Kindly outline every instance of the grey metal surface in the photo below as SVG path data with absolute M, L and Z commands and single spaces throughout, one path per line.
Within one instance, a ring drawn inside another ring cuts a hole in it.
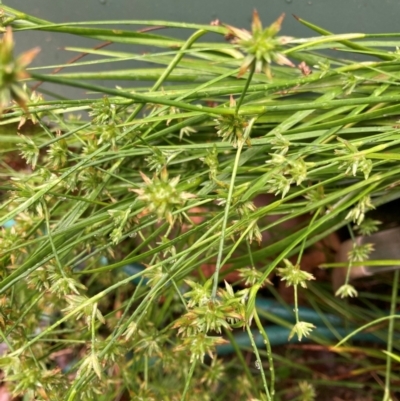
M 303 26 L 291 16 L 295 14 L 336 33 L 351 32 L 391 32 L 400 31 L 398 20 L 400 13 L 400 0 L 232 0 L 84 0 L 4 0 L 4 4 L 41 18 L 56 22 L 99 20 L 144 19 L 153 19 L 206 23 L 217 18 L 226 23 L 245 28 L 249 28 L 253 8 L 257 9 L 264 24 L 267 25 L 277 18 L 283 11 L 287 14 L 283 25 L 282 34 L 294 36 L 315 36 L 313 32 Z M 39 45 L 43 48 L 35 63 L 37 65 L 46 65 L 63 63 L 73 55 L 60 49 L 65 46 L 94 46 L 96 42 L 68 35 L 29 32 L 16 35 L 18 52 Z M 173 31 L 174 35 L 187 37 L 189 33 L 185 31 Z
M 286 18 L 283 25 L 282 33 L 287 35 L 300 36 L 313 36 L 311 32 L 296 21 L 292 16 L 292 13 L 337 33 L 350 32 L 391 32 L 399 31 L 398 20 L 400 13 L 400 0 L 253 0 L 249 1 L 233 0 L 132 0 L 5 0 L 4 4 L 41 18 L 56 22 L 99 20 L 142 19 L 156 19 L 202 23 L 207 23 L 217 18 L 229 24 L 247 28 L 250 22 L 252 10 L 256 8 L 265 24 L 270 23 L 282 13 L 286 12 Z M 76 42 L 78 38 L 48 34 L 45 38 L 45 45 L 54 49 Z M 28 48 L 37 44 L 35 36 L 30 33 L 25 35 L 19 44 L 20 48 Z M 44 51 L 42 55 L 49 62 L 58 62 L 62 56 L 57 52 Z

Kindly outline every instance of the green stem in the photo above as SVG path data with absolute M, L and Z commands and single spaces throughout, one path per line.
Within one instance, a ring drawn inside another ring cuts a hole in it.
M 338 348 L 339 347 L 343 344 L 347 342 L 350 338 L 354 336 L 358 333 L 380 323 L 385 321 L 386 320 L 400 319 L 400 315 L 393 314 L 389 314 L 391 315 L 381 317 L 367 323 L 359 327 L 358 327 L 339 341 L 334 347 L 334 348 Z
M 264 339 L 264 342 L 266 346 L 269 366 L 270 374 L 271 374 L 270 387 L 271 397 L 272 401 L 274 399 L 275 391 L 275 373 L 273 360 L 272 353 L 271 344 L 269 340 L 268 336 L 259 318 L 256 308 L 254 308 L 254 317 L 255 321 L 260 333 Z
M 364 196 L 372 192 L 379 184 L 382 179 L 383 175 L 379 175 L 374 177 L 369 177 L 369 179 L 361 182 L 363 186 L 369 185 L 362 191 L 353 195 L 352 194 L 352 199 L 348 199 L 344 202 L 335 206 L 330 212 L 315 222 L 314 226 L 310 226 L 304 229 L 299 230 L 298 235 L 292 242 L 288 244 L 284 250 L 270 263 L 268 265 L 259 281 L 261 285 L 268 276 L 281 261 L 306 237 L 325 223 L 349 208 Z M 352 189 L 356 189 L 353 187 L 349 187 L 349 193 Z M 323 202 L 325 202 L 330 197 L 326 197 Z M 319 204 L 315 206 L 321 206 Z
M 181 401 L 185 401 L 186 395 L 189 389 L 190 384 L 195 368 L 197 361 L 198 360 L 194 359 L 191 365 L 189 373 L 186 379 L 185 386 L 184 390 L 182 394 Z
M 251 384 L 252 388 L 256 388 L 256 381 L 254 380 L 254 376 L 251 372 L 247 363 L 239 346 L 238 345 L 234 336 L 228 329 L 225 329 L 225 333 L 231 344 L 241 364 L 241 366 L 247 378 Z
M 97 304 L 95 303 L 94 302 L 92 310 L 91 323 L 92 345 L 91 343 L 91 346 L 93 355 L 95 353 L 96 331 L 95 329 L 96 327 L 95 323 L 96 319 Z
M 238 168 L 241 153 L 243 146 L 250 134 L 252 127 L 254 123 L 255 119 L 252 119 L 246 129 L 245 135 L 238 143 L 238 148 L 236 154 L 232 172 L 228 195 L 225 207 L 224 216 L 222 226 L 218 253 L 215 271 L 214 275 L 214 279 L 212 293 L 212 298 L 215 299 L 217 291 L 219 275 L 220 270 L 222 266 L 221 265 L 225 240 L 225 236 L 232 198 L 236 176 Z
M 147 389 L 148 387 L 148 357 L 146 354 L 144 357 L 144 388 Z
M 305 237 L 303 242 L 302 243 L 299 254 L 297 260 L 297 265 L 299 265 L 301 261 L 302 256 L 304 251 L 307 238 L 308 237 Z M 314 222 L 316 218 L 320 213 L 321 212 L 321 208 L 318 208 L 316 212 L 314 214 L 309 224 L 310 225 L 312 225 Z
M 57 263 L 57 266 L 63 278 L 66 279 L 67 277 L 65 273 L 58 255 L 58 252 L 55 246 L 52 236 L 51 232 L 50 221 L 49 212 L 45 201 L 43 199 L 41 203 L 44 210 L 45 214 L 46 225 L 47 233 L 55 259 Z
M 252 331 L 251 331 L 250 327 L 247 323 L 246 325 L 246 329 L 249 336 L 250 341 L 252 345 L 252 347 L 256 357 L 257 368 L 259 369 L 261 374 L 265 392 L 267 397 L 267 401 L 273 401 L 269 392 L 265 375 L 260 356 L 258 350 L 257 346 L 255 343 Z
M 256 63 L 254 61 L 251 65 L 251 66 L 248 77 L 246 81 L 245 87 L 244 87 L 240 97 L 236 105 L 235 114 L 238 115 L 239 111 L 240 108 L 248 89 L 255 71 L 255 67 Z
M 385 389 L 384 394 L 383 401 L 390 401 L 391 399 L 390 391 L 391 373 L 392 358 L 390 354 L 392 353 L 393 345 L 394 321 L 394 317 L 389 320 L 388 334 L 387 345 L 386 370 L 385 377 Z M 396 311 L 398 292 L 398 285 L 400 274 L 397 268 L 394 273 L 392 292 L 390 311 L 390 315 L 393 316 Z
M 251 248 L 250 245 L 249 240 L 246 240 L 246 244 L 248 252 L 251 268 L 253 269 L 255 268 L 254 263 L 254 261 Z
M 14 352 L 14 348 L 12 344 L 11 344 L 6 336 L 3 331 L 3 330 L 0 329 L 0 336 L 3 340 L 6 345 L 7 345 L 11 352 Z
M 349 284 L 351 271 L 353 264 L 353 263 L 349 258 L 346 274 L 344 286 Z M 353 243 L 353 248 L 355 244 L 356 246 L 356 241 L 355 237 L 354 232 L 350 224 L 347 224 L 347 227 L 351 238 Z
M 241 151 L 244 143 L 240 140 L 236 154 L 231 179 L 227 200 L 226 202 L 224 216 L 222 224 L 221 234 L 217 259 L 215 271 L 214 276 L 214 280 L 212 294 L 212 298 L 215 299 L 217 291 L 218 284 L 219 274 L 221 268 L 221 264 L 225 239 L 225 235 L 230 209 L 234 187 L 235 180 L 237 172 Z
M 213 115 L 230 115 L 234 114 L 234 111 L 227 108 L 221 108 L 223 107 L 215 108 L 199 105 L 195 105 L 178 101 L 170 100 L 162 98 L 143 95 L 137 93 L 133 93 L 123 90 L 108 88 L 104 86 L 96 85 L 78 81 L 50 75 L 45 75 L 33 73 L 30 73 L 31 78 L 40 81 L 56 83 L 62 85 L 80 88 L 88 90 L 134 100 L 139 103 L 152 104 L 158 104 L 175 107 L 186 110 L 196 111 L 200 113 L 207 113 Z
M 114 336 L 108 341 L 107 345 L 99 354 L 100 358 L 104 357 L 108 351 L 112 346 L 122 335 L 122 334 L 134 319 L 138 326 L 143 318 L 143 314 L 139 317 L 136 315 L 140 313 L 141 306 L 147 310 L 148 305 L 152 303 L 156 295 L 156 291 L 158 291 L 158 287 L 162 287 L 166 281 L 160 280 L 153 288 L 144 298 L 142 303 L 136 309 L 131 315 L 119 328 L 114 334 Z M 75 396 L 82 387 L 86 381 L 89 381 L 95 376 L 92 374 L 88 376 L 82 376 L 76 380 L 69 390 L 69 396 L 68 401 L 73 401 Z M 63 317 L 51 327 L 46 329 L 40 334 L 36 338 L 36 339 L 46 332 L 48 331 L 50 332 L 59 324 L 65 319 Z M 119 283 L 128 282 L 132 279 L 129 277 L 126 279 Z M 113 289 L 119 288 L 119 286 L 112 285 Z M 95 301 L 103 297 L 94 297 Z M 111 287 L 108 287 L 105 291 L 109 291 Z M 82 305 L 76 309 L 82 308 Z M 86 306 L 87 301 L 83 304 Z M 75 312 L 70 312 L 70 315 Z M 71 316 L 67 315 L 67 318 Z M 153 290 L 155 294 L 152 293 Z M 32 340 L 35 342 L 35 339 Z
M 298 296 L 297 285 L 294 285 L 294 310 L 296 322 L 297 325 L 299 323 L 299 319 L 298 304 Z
M 352 49 L 356 50 L 360 50 L 368 53 L 375 54 L 377 50 L 369 48 L 359 44 L 351 42 L 350 40 L 339 40 L 338 42 Z M 296 16 L 294 17 L 301 23 L 311 29 L 321 34 L 322 35 L 332 35 L 333 33 Z M 384 60 L 393 60 L 394 56 L 389 53 L 384 54 L 386 55 L 378 55 L 378 57 Z
M 169 75 L 178 64 L 184 55 L 186 50 L 190 48 L 192 44 L 198 40 L 202 36 L 207 33 L 207 31 L 201 30 L 194 33 L 186 42 L 181 48 L 179 52 L 175 56 L 171 62 L 150 90 L 149 92 L 152 92 L 158 90 L 162 84 Z M 129 122 L 133 120 L 143 108 L 145 104 L 139 104 L 127 119 L 126 122 Z

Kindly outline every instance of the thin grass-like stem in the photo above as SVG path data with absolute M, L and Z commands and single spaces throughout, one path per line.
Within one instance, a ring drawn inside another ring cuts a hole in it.
M 271 400 L 274 400 L 275 394 L 275 371 L 273 358 L 271 344 L 267 334 L 261 322 L 257 312 L 257 309 L 255 307 L 254 312 L 254 319 L 256 323 L 258 329 L 264 340 L 266 347 L 267 354 L 270 374 L 270 390 Z
M 258 370 L 259 370 L 261 375 L 265 393 L 268 401 L 273 401 L 273 399 L 269 391 L 261 358 L 256 344 L 255 343 L 253 334 L 248 324 L 246 324 L 246 330 L 248 334 L 253 350 L 254 353 L 256 357 L 256 366 Z
M 235 114 L 237 115 L 239 112 L 240 108 L 247 93 L 248 89 L 253 77 L 255 70 L 256 65 L 255 62 L 253 62 L 250 67 L 250 72 L 249 70 L 248 75 L 245 86 L 244 87 L 240 97 L 236 105 Z
M 193 374 L 194 373 L 197 362 L 197 361 L 198 360 L 194 359 L 191 364 L 190 369 L 185 381 L 185 386 L 180 400 L 183 401 L 187 400 L 186 399 L 186 395 L 190 387 L 191 382 Z
M 387 347 L 385 378 L 385 385 L 384 392 L 383 401 L 389 401 L 391 398 L 391 386 L 392 370 L 391 372 L 392 364 L 392 357 L 391 355 L 393 347 L 394 333 L 394 319 L 390 319 L 388 327 Z M 400 277 L 400 269 L 395 269 L 393 276 L 393 283 L 391 300 L 390 309 L 390 315 L 394 315 L 396 311 L 397 307 L 398 289 L 398 285 Z
M 227 224 L 230 211 L 230 207 L 235 184 L 235 181 L 238 167 L 242 149 L 244 145 L 246 140 L 250 135 L 251 130 L 254 123 L 254 119 L 252 119 L 246 128 L 246 131 L 242 140 L 238 141 L 238 145 L 232 171 L 229 189 L 227 199 L 225 205 L 224 217 L 222 222 L 221 233 L 217 258 L 213 282 L 212 294 L 212 298 L 215 299 L 216 297 L 219 279 L 219 274 L 221 267 L 221 263 L 223 255 L 223 251 L 225 239 Z

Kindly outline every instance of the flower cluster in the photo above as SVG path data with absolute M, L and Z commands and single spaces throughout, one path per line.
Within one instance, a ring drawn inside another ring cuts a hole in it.
M 312 189 L 309 189 L 307 193 L 303 196 L 309 201 L 308 204 L 310 205 L 314 205 L 324 199 L 326 195 L 325 194 L 324 187 L 321 185 L 316 188 Z M 325 209 L 324 207 L 321 207 L 321 215 Z
M 209 167 L 209 178 L 218 185 L 222 187 L 226 187 L 225 183 L 218 180 L 217 176 L 219 172 L 219 168 L 218 151 L 216 146 L 214 145 L 213 147 L 207 150 L 207 155 L 204 157 L 200 159 L 205 164 Z
M 49 161 L 48 166 L 53 169 L 57 170 L 63 167 L 67 163 L 68 157 L 68 148 L 67 143 L 65 139 L 60 139 L 50 145 L 47 151 Z
M 378 225 L 383 224 L 379 221 L 368 218 L 364 218 L 360 225 L 356 226 L 356 230 L 362 235 L 366 236 L 370 235 L 379 230 Z
M 299 285 L 304 288 L 307 288 L 307 281 L 316 279 L 313 275 L 300 269 L 300 267 L 298 264 L 294 265 L 287 259 L 284 259 L 285 268 L 278 268 L 278 275 L 282 277 L 282 280 L 286 281 L 286 286 L 295 286 Z
M 374 248 L 374 244 L 370 243 L 362 244 L 353 243 L 353 247 L 352 248 L 348 253 L 348 258 L 350 262 L 362 262 L 369 259 L 371 252 L 373 252 Z
M 309 335 L 315 327 L 316 326 L 312 324 L 307 322 L 302 321 L 298 321 L 293 327 L 289 335 L 288 339 L 290 340 L 295 334 L 300 342 L 301 341 L 303 337 L 308 337 Z
M 242 268 L 238 269 L 239 273 L 239 275 L 244 281 L 244 285 L 247 286 L 252 286 L 259 282 L 263 275 L 262 271 L 255 268 L 254 268 L 244 267 L 246 268 Z M 270 284 L 269 280 L 265 280 L 265 284 Z
M 176 216 L 172 213 L 179 208 L 177 207 L 183 206 L 186 201 L 195 197 L 195 195 L 178 190 L 177 186 L 179 182 L 179 176 L 169 180 L 167 170 L 163 169 L 159 177 L 157 176 L 151 179 L 141 172 L 141 176 L 145 184 L 141 189 L 131 189 L 131 191 L 139 194 L 138 199 L 143 200 L 150 212 L 155 212 L 160 220 L 164 218 L 173 226 Z
M 299 398 L 300 401 L 314 401 L 316 398 L 316 392 L 314 386 L 306 381 L 302 381 L 298 383 L 298 384 L 301 394 Z
M 307 281 L 314 280 L 315 278 L 313 275 L 307 272 L 300 269 L 300 265 L 298 264 L 293 265 L 288 259 L 284 259 L 285 268 L 278 268 L 278 275 L 282 277 L 282 280 L 286 280 L 286 286 L 294 286 L 295 303 L 295 307 L 294 312 L 295 312 L 296 322 L 291 331 L 289 335 L 289 340 L 296 334 L 299 341 L 304 337 L 307 337 L 315 327 L 313 324 L 299 320 L 299 312 L 297 306 L 298 302 L 297 297 L 297 288 L 299 285 L 304 288 L 307 288 Z
M 96 132 L 99 137 L 98 142 L 97 140 L 97 145 L 99 145 L 103 143 L 107 144 L 111 144 L 112 149 L 115 150 L 117 147 L 117 142 L 120 136 L 120 131 L 116 124 L 113 122 L 108 122 L 110 123 L 105 123 L 96 127 Z
M 281 155 L 285 155 L 288 151 L 291 144 L 290 141 L 281 134 L 278 131 L 276 134 L 275 132 L 275 136 L 271 141 L 272 147 L 275 151 L 277 153 Z
M 368 178 L 372 169 L 372 164 L 371 160 L 366 158 L 365 155 L 360 152 L 355 144 L 338 137 L 337 139 L 341 142 L 341 149 L 335 150 L 335 154 L 339 155 L 346 156 L 345 161 L 344 159 L 338 168 L 346 168 L 345 174 L 353 173 L 351 174 L 355 177 L 359 169 L 364 175 L 365 179 L 369 179 Z
M 95 103 L 91 105 L 91 111 L 89 112 L 89 116 L 92 117 L 92 123 L 95 125 L 102 125 L 115 120 L 116 116 L 116 108 L 115 104 L 110 103 L 108 96 L 104 96 L 102 100 Z
M 11 27 L 7 27 L 6 32 L 0 42 L 0 115 L 5 106 L 6 107 L 12 99 L 22 107 L 26 109 L 26 104 L 30 98 L 20 83 L 20 81 L 29 77 L 29 74 L 25 71 L 25 67 L 32 61 L 39 51 L 39 48 L 35 48 L 22 54 L 16 59 L 14 58 L 13 51 L 14 45 Z
M 364 219 L 365 215 L 366 212 L 372 209 L 374 209 L 374 205 L 371 202 L 370 196 L 366 196 L 361 199 L 360 200 L 354 208 L 349 211 L 345 218 L 347 220 L 351 220 L 359 226 L 361 225 Z
M 115 245 L 116 244 L 119 243 L 122 237 L 123 233 L 123 231 L 130 227 L 128 219 L 131 212 L 131 208 L 130 207 L 125 210 L 109 210 L 108 212 L 111 217 L 113 220 L 115 227 L 111 233 L 110 237 Z
M 257 223 L 257 218 L 252 217 L 252 212 L 256 211 L 256 207 L 253 202 L 248 201 L 240 204 L 237 207 L 237 211 L 241 219 L 245 222 L 247 227 L 250 227 L 246 237 L 250 244 L 255 239 L 260 246 L 262 240 L 262 236 L 261 232 Z
M 293 183 L 300 185 L 303 181 L 307 179 L 307 164 L 302 157 L 295 160 L 292 160 L 284 156 L 285 147 L 280 153 L 271 154 L 271 159 L 266 161 L 266 164 L 274 168 L 273 173 L 271 177 L 268 181 L 268 192 L 277 195 L 281 193 L 283 199 Z
M 156 147 L 149 147 L 152 153 L 147 157 L 146 156 L 145 160 L 148 164 L 150 171 L 155 170 L 156 174 L 158 174 L 164 169 L 168 166 L 168 165 L 179 153 L 178 151 L 174 151 L 162 150 Z
M 28 164 L 30 164 L 33 170 L 35 169 L 38 160 L 39 154 L 39 149 L 35 142 L 29 137 L 23 136 L 25 135 L 20 135 L 20 138 L 24 141 L 22 142 L 17 145 L 20 150 L 20 152 L 21 156 L 25 159 Z
M 358 84 L 364 80 L 364 79 L 355 75 L 351 73 L 345 73 L 343 74 L 344 78 L 344 84 L 342 88 L 344 90 L 346 95 L 350 95 L 355 89 Z
M 352 285 L 348 284 L 344 284 L 335 292 L 335 296 L 340 296 L 340 298 L 352 297 L 356 297 L 358 296 L 358 292 L 357 291 Z
M 215 120 L 217 124 L 215 127 L 217 131 L 217 135 L 222 138 L 226 141 L 232 144 L 232 146 L 236 148 L 244 139 L 244 132 L 249 122 L 244 117 L 237 115 L 224 115 Z M 250 144 L 249 140 L 245 141 Z
M 270 66 L 273 61 L 281 65 L 295 66 L 282 52 L 284 45 L 291 41 L 291 37 L 278 37 L 277 35 L 281 28 L 281 25 L 284 18 L 284 13 L 273 23 L 268 27 L 263 29 L 257 10 L 254 10 L 253 15 L 252 28 L 252 32 L 243 29 L 239 29 L 228 25 L 229 32 L 234 38 L 234 43 L 238 45 L 240 49 L 244 51 L 246 55 L 240 69 L 238 77 L 242 76 L 253 63 L 255 64 L 255 71 L 258 72 L 264 71 L 270 79 L 272 76 Z
M 205 353 L 212 357 L 212 353 L 216 345 L 227 342 L 219 336 L 209 336 L 208 333 L 213 332 L 220 334 L 223 328 L 230 331 L 233 327 L 240 327 L 244 325 L 246 320 L 246 315 L 245 304 L 248 292 L 246 289 L 235 294 L 232 287 L 227 283 L 225 283 L 226 289 L 219 290 L 217 299 L 212 299 L 211 294 L 211 290 L 212 280 L 210 279 L 203 285 L 187 280 L 186 282 L 192 289 L 184 295 L 190 300 L 187 302 L 188 312 L 182 316 L 175 322 L 173 327 L 178 329 L 178 334 L 182 336 L 182 343 L 176 348 L 176 350 L 190 350 L 192 360 L 197 359 L 203 361 Z

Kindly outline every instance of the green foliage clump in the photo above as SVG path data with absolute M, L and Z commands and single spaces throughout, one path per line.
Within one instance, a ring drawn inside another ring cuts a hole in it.
M 322 36 L 302 39 L 277 37 L 283 17 L 264 30 L 255 11 L 251 33 L 228 25 L 197 25 L 164 22 L 164 26 L 196 31 L 185 41 L 157 33 L 52 24 L 3 6 L 2 29 L 6 32 L 0 44 L 0 107 L 3 113 L 0 129 L 0 141 L 9 144 L 2 151 L 0 196 L 0 333 L 5 350 L 0 362 L 9 391 L 28 400 L 254 400 L 317 399 L 318 390 L 330 385 L 324 375 L 303 363 L 298 351 L 275 349 L 267 319 L 289 330 L 284 338 L 311 339 L 329 348 L 335 341 L 320 334 L 317 323 L 303 318 L 299 298 L 304 297 L 339 342 L 344 336 L 325 316 L 332 311 L 346 323 L 350 339 L 354 329 L 389 320 L 389 330 L 378 324 L 374 334 L 386 342 L 385 351 L 356 348 L 362 357 L 357 361 L 350 357 L 355 348 L 337 346 L 339 365 L 353 364 L 349 378 L 373 371 L 378 382 L 367 390 L 380 395 L 380 382 L 385 381 L 385 397 L 394 389 L 392 363 L 398 363 L 395 315 L 398 274 L 389 283 L 392 290 L 391 311 L 384 317 L 372 304 L 371 295 L 359 293 L 350 281 L 351 267 L 367 262 L 374 245 L 355 245 L 349 254 L 347 278 L 334 297 L 330 288 L 302 265 L 305 250 L 347 224 L 352 234 L 352 223 L 365 236 L 377 231 L 379 222 L 366 216 L 370 210 L 400 196 L 398 188 L 400 135 L 397 120 L 400 111 L 398 89 L 398 53 L 385 50 L 386 44 L 372 35 L 350 34 L 335 35 L 301 20 Z M 11 29 L 56 31 L 97 39 L 156 47 L 162 50 L 147 54 L 134 53 L 130 46 L 125 53 L 102 48 L 73 50 L 98 56 L 93 60 L 60 65 L 57 74 L 40 73 L 42 68 L 26 69 L 36 50 L 20 58 L 14 58 Z M 275 275 L 293 290 L 294 305 L 285 321 L 258 306 L 261 293 L 281 298 L 268 279 Z M 88 90 L 88 99 L 63 99 L 28 89 L 34 81 L 60 84 Z M 142 81 L 138 86 L 113 89 L 87 82 L 104 78 Z M 158 67 L 125 71 L 114 67 L 123 59 L 154 64 Z M 83 67 L 95 64 L 110 66 L 108 72 L 68 72 L 68 67 Z M 231 41 L 206 43 L 198 40 L 210 32 L 225 36 Z M 375 57 L 374 61 L 352 62 L 351 51 Z M 358 296 L 359 304 L 345 304 L 343 298 Z M 222 357 L 223 349 L 229 349 L 233 356 Z M 325 50 L 334 47 L 338 52 L 335 57 Z M 258 199 L 269 199 L 260 207 Z M 281 228 L 293 220 L 292 228 Z

